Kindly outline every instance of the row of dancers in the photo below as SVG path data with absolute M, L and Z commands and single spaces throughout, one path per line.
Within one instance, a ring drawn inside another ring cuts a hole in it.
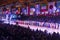
M 30 25 L 42 27 L 54 28 L 55 29 L 60 29 L 60 24 L 56 23 L 54 23 L 44 22 L 32 21 L 20 21 L 22 20 L 18 21 L 18 24 L 21 24 Z

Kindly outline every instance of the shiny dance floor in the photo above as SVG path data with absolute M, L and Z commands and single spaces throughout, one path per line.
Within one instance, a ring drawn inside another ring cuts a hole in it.
M 51 33 L 52 34 L 54 32 L 58 33 L 58 31 L 60 35 L 60 29 L 56 29 L 44 27 L 37 26 L 29 25 L 22 24 L 18 24 L 19 26 L 27 28 L 30 27 L 31 30 L 34 30 L 32 29 L 37 30 L 37 29 L 43 31 L 47 30 L 47 33 Z M 8 24 L 9 23 L 15 25 L 17 23 L 15 21 L 11 21 L 7 22 L 9 21 L 5 21 L 3 22 Z

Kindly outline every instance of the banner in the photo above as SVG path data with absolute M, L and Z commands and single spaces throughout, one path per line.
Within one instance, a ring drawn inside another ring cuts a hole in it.
M 48 4 L 48 8 L 49 14 L 51 14 L 55 13 L 56 9 L 55 2 L 49 2 Z
M 35 11 L 35 7 L 34 6 L 30 6 L 30 15 L 34 15 Z
M 47 10 L 47 5 L 46 4 L 42 4 L 41 7 L 41 14 L 44 14 L 48 12 L 46 12 Z
M 59 7 L 60 9 L 60 1 L 57 1 L 56 5 L 58 9 Z
M 4 6 L 2 9 L 2 13 L 5 14 L 6 14 L 6 8 Z
M 20 10 L 19 12 L 18 7 L 16 7 L 16 12 L 14 13 L 19 14 L 20 14 Z
M 10 14 L 8 13 L 10 12 L 8 8 L 7 7 L 6 14 Z
M 36 4 L 35 7 L 35 12 L 38 16 L 40 13 L 40 4 Z
M 56 5 L 57 9 L 57 12 L 60 12 L 60 1 L 57 1 Z
M 21 9 L 22 8 L 18 7 L 18 14 L 21 14 Z
M 22 12 L 25 16 L 27 13 L 27 9 L 26 8 L 22 8 Z
M 12 8 L 11 12 L 12 10 L 12 14 L 16 14 L 16 8 Z

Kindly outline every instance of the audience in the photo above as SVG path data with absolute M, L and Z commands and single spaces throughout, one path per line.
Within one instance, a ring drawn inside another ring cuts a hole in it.
M 38 28 L 36 31 L 32 30 L 28 27 L 29 28 L 24 28 L 20 26 L 13 25 L 5 24 L 0 24 L 0 40 L 60 40 L 60 34 L 59 33 L 55 33 L 55 31 L 53 34 L 47 33 L 46 29 L 43 33 L 40 29 L 38 32 Z

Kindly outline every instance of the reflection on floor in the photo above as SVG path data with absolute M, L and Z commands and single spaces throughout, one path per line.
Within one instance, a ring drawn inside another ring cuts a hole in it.
M 43 27 L 35 26 L 22 24 L 18 24 L 19 26 L 27 28 L 30 27 L 31 30 L 35 29 L 33 30 L 35 30 L 39 29 L 37 30 L 42 30 L 43 31 L 47 30 L 47 32 L 52 34 L 53 32 L 57 32 L 55 33 L 59 32 L 60 34 L 60 29 L 55 29 Z M 17 23 L 14 21 L 4 21 L 4 23 L 6 23 L 9 24 L 7 23 L 15 25 Z

